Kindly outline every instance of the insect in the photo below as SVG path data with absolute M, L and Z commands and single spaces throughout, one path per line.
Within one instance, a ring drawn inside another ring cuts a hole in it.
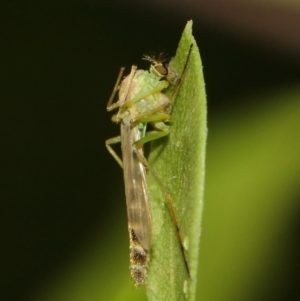
M 162 59 L 156 59 L 147 55 L 143 58 L 151 62 L 150 70 L 137 70 L 137 66 L 133 65 L 130 74 L 122 80 L 125 68 L 121 68 L 115 85 L 107 105 L 107 111 L 118 109 L 117 113 L 112 116 L 112 121 L 121 124 L 121 132 L 120 136 L 108 139 L 105 143 L 109 152 L 123 169 L 124 176 L 130 246 L 130 270 L 136 286 L 147 283 L 147 272 L 152 236 L 152 219 L 146 174 L 146 168 L 151 172 L 164 192 L 173 219 L 188 275 L 189 270 L 175 213 L 169 192 L 145 158 L 143 148 L 143 144 L 167 135 L 170 127 L 168 123 L 171 119 L 170 111 L 172 102 L 181 83 L 187 67 L 193 44 L 191 44 L 183 70 L 180 76 L 169 67 L 164 64 Z M 110 145 L 121 142 L 122 152 L 122 160 Z M 169 98 L 163 91 L 171 84 L 175 85 L 172 93 Z M 146 131 L 148 122 L 154 127 L 152 131 Z M 119 96 L 117 101 L 113 102 L 117 91 Z

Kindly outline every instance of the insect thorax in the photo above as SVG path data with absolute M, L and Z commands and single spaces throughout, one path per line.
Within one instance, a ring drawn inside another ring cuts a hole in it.
M 160 78 L 156 76 L 148 71 L 142 70 L 138 70 L 135 75 L 132 81 L 131 87 L 127 96 L 127 100 L 131 99 L 142 93 L 145 93 L 152 90 L 158 86 L 161 82 Z M 168 97 L 164 93 L 160 92 L 156 92 L 148 96 L 144 99 L 142 99 L 133 106 L 135 106 L 134 110 L 138 111 L 140 113 L 148 112 L 150 110 L 158 106 L 168 102 Z

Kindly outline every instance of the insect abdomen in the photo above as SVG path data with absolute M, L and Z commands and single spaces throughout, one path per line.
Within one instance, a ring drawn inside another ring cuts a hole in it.
M 149 256 L 148 251 L 143 248 L 140 243 L 133 229 L 129 228 L 130 248 L 130 265 L 131 275 L 135 282 L 136 286 L 147 283 L 147 265 L 148 267 Z

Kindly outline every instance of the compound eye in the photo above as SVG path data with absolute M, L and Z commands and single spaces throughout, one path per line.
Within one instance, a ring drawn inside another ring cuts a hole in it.
M 164 66 L 160 64 L 161 65 L 158 65 L 154 66 L 155 69 L 157 73 L 161 75 L 161 77 L 166 77 L 168 74 L 168 69 Z

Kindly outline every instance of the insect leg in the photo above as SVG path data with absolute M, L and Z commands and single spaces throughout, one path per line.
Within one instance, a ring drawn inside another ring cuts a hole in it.
M 122 67 L 119 72 L 116 82 L 111 95 L 108 101 L 107 106 L 107 111 L 110 111 L 114 109 L 116 107 L 114 106 L 116 103 L 112 105 L 112 103 L 118 90 L 119 90 L 119 85 L 121 81 L 125 68 L 123 67 Z
M 186 62 L 184 66 L 183 70 L 178 80 L 177 81 L 175 86 L 169 99 L 171 103 L 174 98 L 176 94 L 181 83 L 186 71 L 188 64 L 191 53 L 193 46 L 193 44 L 191 44 L 188 52 Z
M 153 94 L 160 92 L 165 89 L 169 86 L 169 82 L 167 81 L 160 81 L 160 83 L 154 88 L 148 91 L 141 93 L 138 94 L 133 98 L 128 101 L 126 101 L 122 107 L 124 108 L 128 108 L 133 106 L 136 103 L 143 99 L 144 99 Z
M 177 236 L 181 251 L 185 266 L 189 278 L 191 278 L 188 264 L 184 249 L 183 242 L 177 220 L 174 207 L 172 203 L 172 200 L 169 192 L 162 182 L 157 174 L 148 162 L 146 158 L 135 148 L 134 150 L 137 155 L 139 159 L 152 174 L 160 186 L 165 196 L 175 227 Z
M 107 107 L 107 111 L 111 111 L 117 108 L 122 107 L 125 101 L 131 85 L 132 80 L 136 71 L 137 67 L 133 65 L 131 69 L 131 71 L 127 78 L 126 76 L 127 83 L 122 94 L 122 95 L 119 96 L 119 100 L 117 102 L 113 103 L 113 100 L 116 94 L 119 89 L 119 86 L 125 69 L 123 66 L 120 70 L 118 75 L 117 80 L 114 87 L 111 95 L 108 102 Z
M 121 142 L 121 138 L 122 137 L 119 136 L 115 137 L 108 139 L 105 141 L 106 147 L 109 153 L 111 154 L 121 167 L 122 168 L 123 168 L 123 164 L 122 160 L 118 155 L 113 149 L 110 145 L 114 144 L 119 143 Z

